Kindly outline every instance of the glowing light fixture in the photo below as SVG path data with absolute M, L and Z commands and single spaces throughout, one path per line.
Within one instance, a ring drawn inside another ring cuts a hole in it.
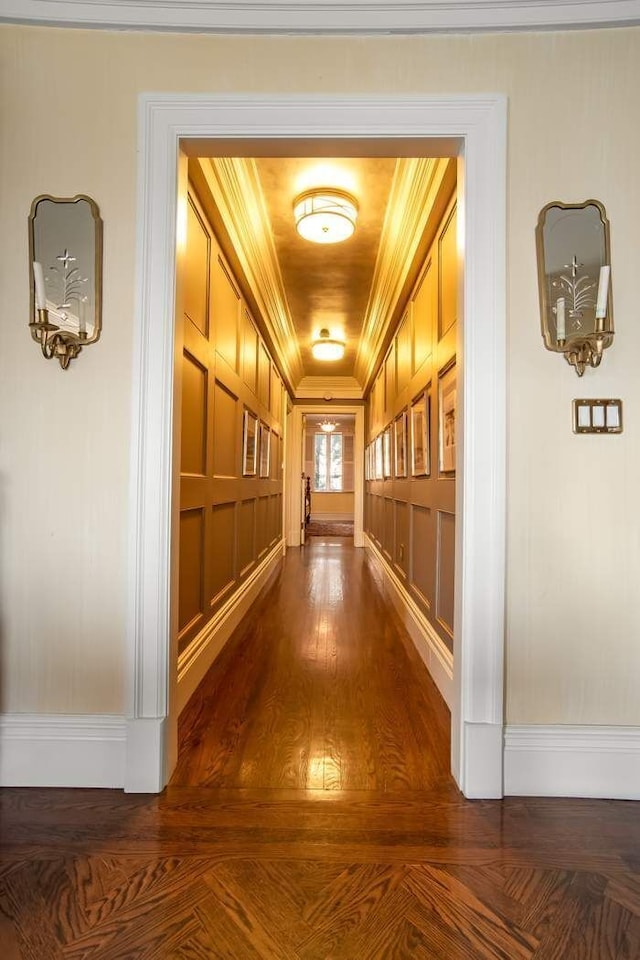
M 293 207 L 296 228 L 301 237 L 315 243 L 328 244 L 341 242 L 351 237 L 354 232 L 358 209 L 355 199 L 349 193 L 331 188 L 319 188 L 306 191 L 295 198 Z
M 323 432 L 329 433 L 333 432 L 337 428 L 337 423 L 333 421 L 325 420 L 320 423 L 320 427 Z
M 311 351 L 314 359 L 328 361 L 340 360 L 344 356 L 345 348 L 345 343 L 341 340 L 331 337 L 330 331 L 326 328 L 322 328 L 319 333 L 319 338 L 312 343 Z

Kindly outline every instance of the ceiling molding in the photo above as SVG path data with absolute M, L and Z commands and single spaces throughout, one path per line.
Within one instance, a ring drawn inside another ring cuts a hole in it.
M 262 322 L 275 351 L 285 379 L 293 388 L 303 377 L 303 364 L 296 333 L 290 313 L 273 240 L 270 222 L 264 201 L 255 162 L 249 158 L 213 158 L 201 161 L 200 165 L 236 256 L 248 283 Z
M 305 376 L 297 385 L 295 392 L 295 399 L 315 399 L 330 400 L 363 399 L 363 389 L 359 382 L 353 377 L 341 376 Z
M 447 159 L 411 158 L 398 161 L 382 231 L 369 302 L 365 316 L 354 369 L 355 377 L 366 388 L 380 362 L 388 333 L 394 320 L 417 256 L 421 248 L 427 227 L 437 209 L 436 200 L 443 184 L 451 161 Z
M 58 26 L 153 30 L 180 32 L 300 34 L 451 33 L 613 27 L 640 24 L 640 0 L 454 0 L 348 0 L 196 0 L 0 0 L 0 20 Z

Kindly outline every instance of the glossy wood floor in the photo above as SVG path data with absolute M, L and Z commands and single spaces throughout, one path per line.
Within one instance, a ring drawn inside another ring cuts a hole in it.
M 638 960 L 640 956 L 640 803 L 520 799 L 465 802 L 448 776 L 447 714 L 425 671 L 373 579 L 362 554 L 344 540 L 324 543 L 315 539 L 303 551 L 291 551 L 277 583 L 230 642 L 203 685 L 202 694 L 182 719 L 183 751 L 171 786 L 159 797 L 125 795 L 119 791 L 9 790 L 0 791 L 0 959 L 142 960 L 372 958 L 547 960 Z

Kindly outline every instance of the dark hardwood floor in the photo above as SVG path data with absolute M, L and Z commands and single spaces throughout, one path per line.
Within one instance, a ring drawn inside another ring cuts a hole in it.
M 301 551 L 290 551 L 282 573 L 226 647 L 181 720 L 182 755 L 170 785 L 161 796 L 126 795 L 118 791 L 13 789 L 0 791 L 0 960 L 148 960 L 389 958 L 425 960 L 638 960 L 640 956 L 640 804 L 610 801 L 522 799 L 470 802 L 461 797 L 448 773 L 448 714 L 360 551 L 344 540 L 314 540 Z

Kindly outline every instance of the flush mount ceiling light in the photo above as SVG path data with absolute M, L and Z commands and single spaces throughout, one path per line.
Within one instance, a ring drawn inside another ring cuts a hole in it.
M 323 432 L 329 433 L 333 432 L 337 428 L 337 423 L 333 421 L 325 420 L 320 423 L 320 427 Z
M 351 237 L 354 232 L 358 209 L 355 199 L 348 193 L 331 188 L 318 188 L 301 193 L 295 200 L 293 207 L 296 228 L 301 237 L 315 243 L 328 244 L 341 242 Z
M 345 348 L 345 343 L 341 340 L 331 337 L 330 331 L 326 328 L 322 328 L 319 333 L 319 338 L 312 343 L 311 351 L 314 359 L 327 361 L 340 360 L 344 356 Z

